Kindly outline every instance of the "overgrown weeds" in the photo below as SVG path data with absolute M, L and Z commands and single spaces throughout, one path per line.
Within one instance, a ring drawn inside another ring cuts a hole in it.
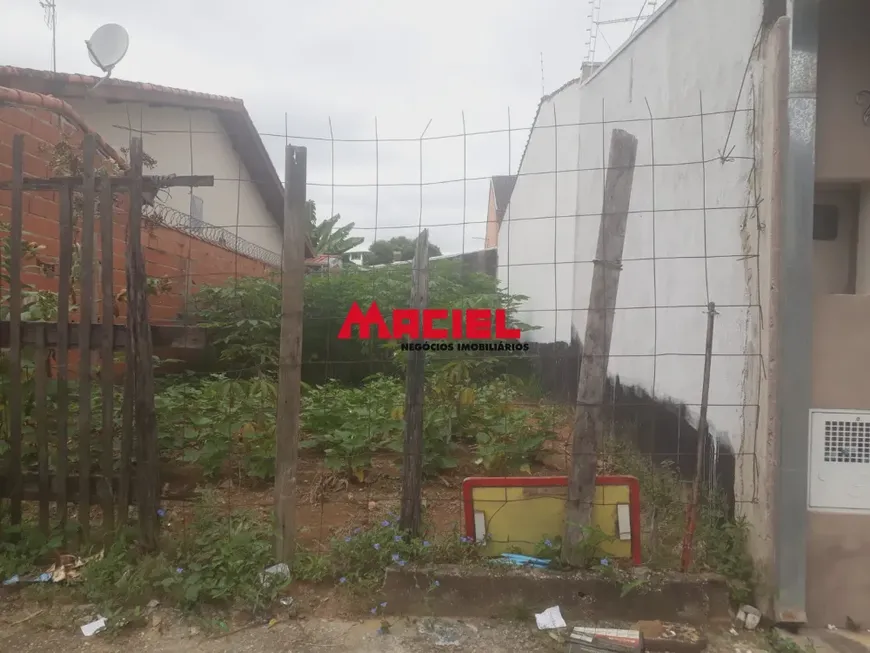
M 639 479 L 641 502 L 641 516 L 645 564 L 652 569 L 666 570 L 679 568 L 682 539 L 685 527 L 687 501 L 682 481 L 671 463 L 656 464 L 649 457 L 641 455 L 631 444 L 612 438 L 606 439 L 602 461 L 607 471 L 633 476 Z M 693 566 L 695 571 L 709 571 L 723 575 L 727 579 L 732 599 L 735 603 L 751 602 L 755 589 L 755 571 L 747 543 L 748 525 L 743 518 L 729 519 L 722 495 L 712 494 L 702 501 L 694 542 Z
M 198 508 L 196 516 L 176 540 L 166 540 L 159 553 L 141 556 L 137 554 L 132 542 L 122 537 L 103 556 L 85 567 L 81 589 L 85 598 L 98 606 L 106 617 L 114 613 L 116 621 L 134 617 L 148 601 L 155 599 L 190 613 L 197 613 L 207 606 L 237 607 L 256 614 L 272 603 L 289 579 L 278 574 L 263 574 L 272 561 L 271 530 L 255 515 L 240 511 L 223 515 L 216 504 L 207 499 Z
M 404 566 L 410 563 L 423 564 L 427 563 L 466 564 L 480 559 L 478 549 L 471 539 L 455 533 L 414 538 L 401 531 L 394 515 L 389 516 L 374 526 L 354 528 L 346 534 L 332 540 L 328 549 L 318 555 L 304 551 L 298 554 L 294 569 L 294 579 L 315 582 L 331 579 L 357 594 L 371 594 L 382 582 L 385 569 L 390 566 Z

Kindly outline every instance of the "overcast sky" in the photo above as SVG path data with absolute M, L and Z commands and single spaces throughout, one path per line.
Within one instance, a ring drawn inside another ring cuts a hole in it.
M 375 123 L 379 138 L 419 138 L 429 124 L 426 137 L 457 135 L 453 138 L 423 141 L 423 183 L 451 180 L 458 182 L 423 186 L 421 224 L 430 226 L 430 239 L 447 253 L 481 248 L 490 175 L 515 173 L 542 91 L 549 93 L 579 74 L 586 52 L 590 8 L 588 0 L 440 0 L 431 4 L 412 0 L 317 0 L 147 0 L 58 0 L 57 65 L 59 72 L 100 73 L 88 60 L 84 42 L 99 24 L 120 22 L 130 34 L 131 48 L 114 73 L 114 77 L 242 98 L 260 132 L 284 133 L 286 112 L 292 143 L 308 146 L 309 196 L 317 202 L 319 217 L 340 212 L 344 221 L 353 220 L 367 242 L 399 235 L 416 236 L 421 219 L 420 142 L 380 143 L 376 166 Z M 0 0 L 0 64 L 51 69 L 51 35 L 38 0 Z M 631 32 L 631 23 L 602 26 L 595 59 L 604 60 Z M 600 20 L 638 14 L 645 0 L 601 0 Z M 263 137 L 281 175 L 284 138 Z M 335 142 L 333 160 L 330 143 L 300 137 L 330 138 L 330 118 L 334 139 L 372 139 L 368 142 Z M 463 138 L 463 111 L 467 133 L 500 130 L 497 134 Z M 343 184 L 370 184 L 351 189 Z

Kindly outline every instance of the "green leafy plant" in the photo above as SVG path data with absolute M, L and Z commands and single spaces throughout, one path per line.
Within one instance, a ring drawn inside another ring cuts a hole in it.
M 367 377 L 380 372 L 397 372 L 397 366 L 403 369 L 406 356 L 396 350 L 395 343 L 374 340 L 338 339 L 337 335 L 353 303 L 366 307 L 376 300 L 389 325 L 393 308 L 407 308 L 411 282 L 410 265 L 362 270 L 351 267 L 336 275 L 309 275 L 304 279 L 303 346 L 303 380 L 320 385 L 331 379 L 357 384 Z M 281 296 L 279 279 L 248 277 L 228 281 L 219 286 L 201 286 L 194 299 L 193 316 L 198 323 L 209 328 L 211 353 L 210 371 L 236 372 L 248 369 L 250 374 L 269 373 L 276 371 L 280 330 Z M 485 274 L 465 272 L 458 261 L 443 260 L 434 262 L 430 269 L 429 303 L 432 308 L 506 308 L 510 324 L 527 330 L 532 328 L 515 320 L 516 311 L 524 296 L 513 296 L 501 289 L 497 280 Z M 478 360 L 478 355 L 455 351 L 431 357 L 431 365 L 436 366 L 452 358 Z
M 87 599 L 98 605 L 106 616 L 114 615 L 116 624 L 138 614 L 135 610 L 153 598 L 191 612 L 200 612 L 206 605 L 239 606 L 256 614 L 272 603 L 289 579 L 279 574 L 264 574 L 264 570 L 273 563 L 270 525 L 256 515 L 242 511 L 226 514 L 207 496 L 198 507 L 196 515 L 172 547 L 154 555 L 138 556 L 130 542 L 121 539 L 107 551 L 104 557 L 87 565 L 84 569 L 82 589 Z
M 183 460 L 200 465 L 207 476 L 214 478 L 222 472 L 233 470 L 249 477 L 263 479 L 271 478 L 274 473 L 274 436 L 277 387 L 273 380 L 263 377 L 247 379 L 231 379 L 222 375 L 213 375 L 200 379 L 188 375 L 184 377 L 171 377 L 163 381 L 155 399 L 161 448 L 164 458 L 183 451 Z
M 302 423 L 306 437 L 301 446 L 323 452 L 326 466 L 362 481 L 371 464 L 373 452 L 383 449 L 402 429 L 402 405 L 404 393 L 399 382 L 394 378 L 378 375 L 369 379 L 361 388 L 345 388 L 334 382 L 310 389 L 303 398 Z
M 396 515 L 389 515 L 378 524 L 365 528 L 354 528 L 346 536 L 336 538 L 331 542 L 330 551 L 334 576 L 338 584 L 359 591 L 371 591 L 382 582 L 385 569 L 392 565 L 403 566 L 409 563 L 446 563 L 463 564 L 479 559 L 477 548 L 471 540 L 453 533 L 439 537 L 411 538 L 399 529 Z

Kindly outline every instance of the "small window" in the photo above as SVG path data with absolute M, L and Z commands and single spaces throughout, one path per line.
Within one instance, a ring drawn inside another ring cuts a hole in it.
M 837 239 L 838 233 L 838 224 L 839 212 L 837 207 L 832 205 L 814 205 L 813 226 L 813 240 L 833 241 Z

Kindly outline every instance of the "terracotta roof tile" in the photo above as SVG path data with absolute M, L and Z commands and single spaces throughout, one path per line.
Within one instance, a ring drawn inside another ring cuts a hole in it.
M 109 78 L 102 83 L 101 88 L 108 87 L 123 87 L 192 98 L 206 99 L 241 106 L 245 103 L 240 99 L 231 97 L 199 92 L 147 83 L 130 81 L 121 79 Z M 101 78 L 93 76 L 71 73 L 57 73 L 49 71 L 8 66 L 0 66 L 0 77 L 8 76 L 39 79 L 51 81 L 60 81 L 75 85 L 94 86 Z
M 94 97 L 112 101 L 150 103 L 214 111 L 259 191 L 276 225 L 283 231 L 284 197 L 283 184 L 278 176 L 273 163 L 242 100 L 237 98 L 198 92 L 147 83 L 108 78 L 93 93 Z M 45 95 L 63 97 L 83 97 L 85 88 L 91 88 L 99 82 L 100 78 L 86 75 L 62 73 L 0 65 L 0 86 L 15 87 Z M 313 249 L 310 242 L 306 237 L 306 252 L 313 254 Z

